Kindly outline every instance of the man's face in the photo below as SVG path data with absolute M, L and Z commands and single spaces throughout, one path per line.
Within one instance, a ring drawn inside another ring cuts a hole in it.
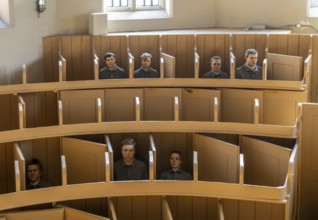
M 246 62 L 249 67 L 255 67 L 257 65 L 257 61 L 258 55 L 256 54 L 249 54 L 246 59 Z
M 116 61 L 114 57 L 112 56 L 110 57 L 106 57 L 105 61 L 106 65 L 109 69 L 113 69 L 115 67 Z
M 123 146 L 122 147 L 122 156 L 125 163 L 129 164 L 133 161 L 135 153 L 135 150 L 134 145 L 125 145 Z
M 214 59 L 211 64 L 211 68 L 214 73 L 217 73 L 221 71 L 221 60 L 217 59 Z
M 149 59 L 142 59 L 141 62 L 142 68 L 145 69 L 149 69 L 151 64 L 151 60 Z
M 180 155 L 177 153 L 172 153 L 170 156 L 170 164 L 172 168 L 172 169 L 176 169 L 180 168 L 180 167 L 182 163 L 182 161 Z
M 41 172 L 38 165 L 32 164 L 33 165 L 29 165 L 27 169 L 27 176 L 30 182 L 33 183 L 38 182 L 36 181 L 40 180 L 41 176 Z

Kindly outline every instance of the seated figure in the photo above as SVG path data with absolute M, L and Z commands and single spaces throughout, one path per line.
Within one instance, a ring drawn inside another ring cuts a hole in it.
M 120 181 L 133 180 L 145 180 L 149 179 L 148 177 L 148 173 L 147 168 L 145 163 L 135 158 L 135 152 L 136 152 L 135 148 L 136 142 L 131 138 L 125 138 L 121 143 L 121 147 L 122 159 L 114 163 L 114 180 Z
M 33 159 L 28 163 L 27 168 L 27 175 L 26 190 L 36 189 L 41 188 L 49 187 L 53 185 L 52 184 L 48 182 L 41 179 L 42 171 L 42 166 L 39 160 L 37 159 Z
M 123 69 L 116 65 L 116 58 L 115 54 L 111 52 L 107 52 L 104 57 L 106 66 L 104 68 L 100 69 L 99 75 L 99 79 L 115 79 L 128 78 L 128 77 Z
M 238 79 L 262 79 L 262 67 L 261 67 L 257 65 L 258 53 L 255 49 L 248 49 L 247 51 L 246 49 L 245 55 L 246 63 L 236 69 L 235 78 Z
M 218 56 L 213 56 L 210 61 L 211 66 L 211 70 L 203 75 L 202 78 L 220 78 L 224 79 L 229 78 L 229 74 L 221 71 L 221 68 L 222 58 Z
M 177 151 L 172 151 L 170 154 L 170 161 L 171 169 L 166 171 L 162 173 L 160 179 L 165 180 L 192 180 L 192 176 L 188 173 L 182 169 L 181 168 L 182 160 L 181 156 L 182 158 L 181 152 Z
M 148 53 L 143 53 L 140 58 L 141 58 L 141 67 L 134 72 L 134 78 L 159 78 L 160 76 L 160 75 L 156 69 L 151 68 L 151 63 L 152 55 Z

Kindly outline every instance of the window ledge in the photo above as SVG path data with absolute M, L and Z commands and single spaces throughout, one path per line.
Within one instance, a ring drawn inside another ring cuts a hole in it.
M 132 20 L 151 19 L 164 19 L 171 18 L 170 14 L 167 11 L 163 10 L 149 10 L 147 11 L 128 11 L 122 12 L 124 11 L 118 12 L 107 12 L 108 18 L 108 20 L 112 21 L 121 20 Z

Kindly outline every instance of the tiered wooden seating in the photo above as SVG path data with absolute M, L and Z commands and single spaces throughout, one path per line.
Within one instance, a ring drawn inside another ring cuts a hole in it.
M 45 79 L 48 83 L 29 83 L 23 79 L 21 85 L 0 86 L 2 108 L 0 144 L 0 174 L 3 181 L 0 185 L 0 211 L 46 203 L 62 203 L 79 209 L 68 211 L 77 218 L 81 215 L 88 215 L 78 210 L 100 215 L 85 218 L 94 219 L 152 219 L 233 219 L 237 218 L 252 219 L 260 215 L 265 219 L 295 219 L 298 199 L 305 202 L 311 199 L 306 184 L 312 183 L 304 170 L 309 168 L 312 176 L 316 169 L 308 163 L 299 164 L 299 156 L 306 162 L 309 152 L 315 155 L 314 149 L 307 151 L 316 144 L 311 134 L 316 110 L 313 104 L 304 104 L 302 109 L 299 103 L 309 101 L 311 66 L 315 69 L 318 65 L 314 59 L 317 53 L 314 46 L 310 57 L 307 50 L 317 42 L 317 37 L 290 35 L 247 35 L 195 35 L 143 36 L 57 36 L 44 38 L 44 68 L 47 73 Z M 267 80 L 236 80 L 232 77 L 228 80 L 199 79 L 199 75 L 210 70 L 209 61 L 212 55 L 221 55 L 226 72 L 244 62 L 244 50 L 251 47 L 256 48 L 260 53 L 260 62 L 267 58 L 268 52 L 292 56 L 300 56 L 304 61 L 304 78 L 297 81 Z M 104 67 L 103 55 L 107 50 L 117 54 L 118 64 L 128 70 L 129 52 L 134 66 L 139 66 L 138 56 L 143 52 L 142 46 L 155 57 L 154 66 L 166 75 L 160 79 L 97 80 L 97 67 Z M 137 142 L 137 158 L 146 162 L 149 167 L 149 180 L 126 182 L 113 182 L 112 165 L 121 157 L 120 142 L 126 136 L 132 136 Z M 24 190 L 25 171 L 24 162 L 34 157 L 44 162 L 44 179 L 53 183 L 54 187 L 28 191 Z M 180 150 L 184 157 L 183 168 L 193 174 L 193 181 L 167 181 L 159 180 L 161 172 L 169 168 L 169 154 L 171 150 Z M 26 212 L 6 214 L 13 218 L 28 219 Z M 300 204 L 300 215 L 309 219 L 308 208 Z M 175 63 L 175 68 L 168 69 L 163 63 L 170 59 Z M 62 212 L 54 208 L 43 212 Z M 302 144 L 302 155 L 298 151 L 298 144 Z M 300 195 L 296 189 L 300 179 Z M 21 77 L 27 79 L 27 74 L 24 70 Z M 69 208 L 61 207 L 65 214 Z M 40 211 L 30 211 L 34 216 Z

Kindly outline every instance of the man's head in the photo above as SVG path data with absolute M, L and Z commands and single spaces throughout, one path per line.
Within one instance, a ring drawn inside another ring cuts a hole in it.
M 126 164 L 131 164 L 133 162 L 135 153 L 136 152 L 135 149 L 136 142 L 131 138 L 125 138 L 121 143 L 121 151 L 123 159 Z
M 106 66 L 110 69 L 112 70 L 115 67 L 116 63 L 116 58 L 115 54 L 111 52 L 107 52 L 104 56 Z
M 146 70 L 150 69 L 152 56 L 150 53 L 143 53 L 140 58 L 141 58 L 141 62 L 142 68 Z
M 247 49 L 245 52 L 246 63 L 248 67 L 253 68 L 255 68 L 257 64 L 258 54 L 258 52 L 254 49 Z
M 40 181 L 42 172 L 42 166 L 39 160 L 37 159 L 32 159 L 27 166 L 27 173 L 28 181 L 33 184 L 37 184 Z
M 213 56 L 210 61 L 212 71 L 215 73 L 217 73 L 221 72 L 221 68 L 222 58 L 218 56 Z
M 181 167 L 182 161 L 182 156 L 181 152 L 177 151 L 172 151 L 170 154 L 170 163 L 171 167 L 173 170 L 177 170 Z

